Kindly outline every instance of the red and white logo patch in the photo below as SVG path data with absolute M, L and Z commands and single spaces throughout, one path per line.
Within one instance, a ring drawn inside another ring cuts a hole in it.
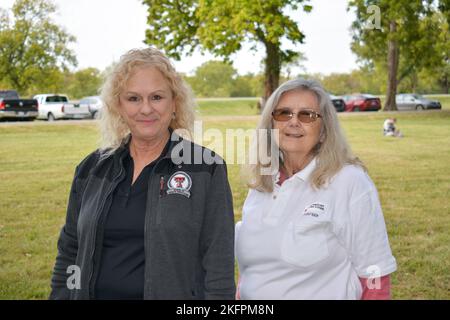
M 174 173 L 169 179 L 168 183 L 168 187 L 167 194 L 180 194 L 185 196 L 189 198 L 190 196 L 190 190 L 192 186 L 192 180 L 190 176 L 186 173 L 181 171 Z

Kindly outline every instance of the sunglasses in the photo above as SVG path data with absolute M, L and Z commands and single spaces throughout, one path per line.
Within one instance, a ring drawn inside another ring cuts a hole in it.
M 291 111 L 288 109 L 279 109 L 272 112 L 272 116 L 274 120 L 279 121 L 285 122 L 290 120 L 291 119 L 296 115 L 298 120 L 303 123 L 310 123 L 316 121 L 317 119 L 322 117 L 320 114 L 312 110 L 300 110 L 299 112 L 295 113 Z

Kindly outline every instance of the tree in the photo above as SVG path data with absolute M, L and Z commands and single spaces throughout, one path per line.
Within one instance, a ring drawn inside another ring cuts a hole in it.
M 229 97 L 231 93 L 233 85 L 233 79 L 237 74 L 235 69 L 230 64 L 219 61 L 209 61 L 204 63 L 196 69 L 195 76 L 189 79 L 188 81 L 197 95 L 205 97 Z
M 258 46 L 263 46 L 265 50 L 265 88 L 264 97 L 266 98 L 278 87 L 282 64 L 292 61 L 299 56 L 294 50 L 282 49 L 282 40 L 287 40 L 294 44 L 303 42 L 304 36 L 298 27 L 297 23 L 286 14 L 287 10 L 296 10 L 300 7 L 307 12 L 311 11 L 312 7 L 304 3 L 310 0 L 177 0 L 142 0 L 148 7 L 148 28 L 145 42 L 163 49 L 168 55 L 176 59 L 180 59 L 181 54 L 192 54 L 196 48 L 209 51 L 215 55 L 228 59 L 233 54 L 240 50 L 244 42 L 252 42 L 252 50 L 258 50 Z
M 292 71 L 293 68 L 299 68 L 302 72 L 306 73 L 306 69 L 303 63 L 307 61 L 307 60 L 306 56 L 301 52 L 297 52 L 297 57 L 293 59 L 290 61 L 286 61 L 282 64 L 282 68 L 284 71 L 285 77 L 287 80 L 291 79 Z
M 445 19 L 447 20 L 447 24 L 450 25 L 450 2 L 447 0 L 442 0 L 440 1 L 439 2 L 439 9 L 442 13 L 443 14 Z
M 232 89 L 230 95 L 232 97 L 253 97 L 258 96 L 261 94 L 256 90 L 254 90 L 252 83 L 255 79 L 255 76 L 252 74 L 246 74 L 248 75 L 239 76 L 239 75 L 233 80 L 233 84 Z
M 91 96 L 99 94 L 99 89 L 102 83 L 102 77 L 99 70 L 95 68 L 87 68 L 85 69 L 79 70 L 74 73 L 69 75 L 68 79 L 65 81 L 68 83 L 67 88 L 67 94 L 72 98 L 79 99 L 86 96 Z
M 432 72 L 438 75 L 438 82 L 442 88 L 442 92 L 448 94 L 450 85 L 450 3 L 446 2 L 447 7 L 441 6 L 441 10 L 445 9 L 447 11 L 436 12 L 431 19 L 434 19 L 436 23 L 432 24 L 439 27 L 433 31 L 437 34 L 436 38 L 438 39 L 434 45 L 435 49 L 438 54 L 435 56 L 436 60 L 431 64 L 431 68 L 429 68 Z M 423 27 L 425 29 L 429 29 L 429 27 L 426 23 Z
M 12 20 L 10 14 L 4 10 L 0 14 L 0 78 L 21 93 L 25 93 L 32 87 L 47 81 L 58 74 L 58 70 L 67 70 L 69 66 L 76 66 L 77 62 L 74 54 L 68 47 L 76 39 L 51 21 L 50 15 L 56 12 L 56 6 L 49 0 L 16 0 L 12 8 Z
M 436 65 L 440 54 L 436 49 L 435 44 L 438 40 L 438 35 L 434 31 L 438 29 L 436 22 L 431 18 L 436 9 L 433 0 L 351 0 L 348 8 L 355 8 L 357 17 L 352 26 L 354 33 L 352 45 L 352 49 L 367 67 L 372 68 L 377 64 L 383 65 L 388 71 L 385 110 L 397 110 L 395 99 L 398 84 L 404 79 L 414 73 L 418 72 L 424 68 Z M 379 26 L 369 29 L 367 23 L 374 15 L 373 11 L 368 10 L 370 5 L 375 5 L 379 8 L 381 17 Z M 428 27 L 423 28 L 424 24 Z
M 354 73 L 333 73 L 326 76 L 320 76 L 317 80 L 321 81 L 324 87 L 331 93 L 337 95 L 349 94 L 357 92 L 361 92 L 361 85 L 358 78 L 357 78 Z

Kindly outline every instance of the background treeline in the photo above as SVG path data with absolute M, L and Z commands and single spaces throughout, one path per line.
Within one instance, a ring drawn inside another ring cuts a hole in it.
M 448 1 L 394 0 L 382 0 L 376 1 L 381 11 L 388 19 L 383 19 L 379 29 L 371 30 L 364 25 L 371 17 L 367 11 L 372 0 L 351 0 L 348 7 L 356 10 L 357 17 L 352 26 L 352 39 L 351 48 L 358 58 L 359 69 L 347 73 L 321 74 L 309 74 L 304 67 L 305 56 L 301 53 L 281 49 L 279 40 L 287 29 L 271 40 L 254 30 L 240 30 L 243 36 L 228 44 L 229 37 L 218 39 L 215 19 L 222 14 L 223 8 L 215 2 L 205 2 L 191 1 L 185 4 L 200 10 L 196 14 L 214 18 L 204 31 L 199 25 L 195 34 L 184 34 L 179 38 L 183 41 L 171 55 L 177 59 L 187 40 L 192 37 L 190 44 L 197 43 L 202 39 L 206 48 L 224 48 L 214 53 L 223 60 L 208 61 L 189 74 L 184 75 L 197 97 L 267 97 L 278 84 L 295 77 L 314 78 L 320 80 L 330 92 L 339 95 L 353 93 L 391 94 L 406 92 L 436 94 L 449 92 L 450 74 L 450 6 Z M 52 17 L 56 12 L 56 5 L 50 0 L 16 0 L 10 11 L 0 7 L 0 89 L 15 89 L 24 97 L 40 93 L 66 93 L 73 99 L 97 94 L 109 67 L 102 71 L 94 68 L 77 69 L 78 63 L 74 51 L 69 49 L 76 39 L 53 21 Z M 247 38 L 253 31 L 271 48 L 276 51 L 277 55 L 264 58 L 260 65 L 256 64 L 255 73 L 243 75 L 228 62 L 229 55 L 240 47 L 240 43 L 254 38 Z M 302 43 L 303 36 L 298 32 L 296 23 L 283 15 L 277 0 L 267 0 L 263 4 L 275 9 L 272 21 L 283 21 L 293 28 L 289 34 L 293 36 L 292 41 Z M 149 6 L 149 15 L 157 17 L 168 9 L 175 23 L 180 12 L 168 8 L 174 4 L 167 0 L 160 0 L 160 5 Z M 243 7 L 257 10 L 247 19 L 261 19 L 257 13 L 260 8 L 251 1 L 242 0 Z M 226 30 L 231 30 L 228 26 L 242 27 L 229 20 L 230 15 L 224 15 L 223 22 Z M 154 44 L 154 39 L 160 39 L 159 47 L 167 52 L 172 46 L 166 48 L 158 30 L 158 26 L 155 37 L 150 43 Z M 285 1 L 284 6 L 297 7 L 303 0 Z M 171 32 L 180 32 L 178 23 L 170 24 Z M 221 39 L 223 46 L 217 46 L 211 43 Z M 309 12 L 312 7 L 306 4 L 301 8 Z M 146 35 L 151 35 L 154 26 L 150 25 Z M 388 55 L 388 48 L 393 48 L 394 57 Z M 281 32 L 272 22 L 267 25 Z M 181 21 L 190 21 L 188 17 L 180 16 Z M 203 8 L 200 4 L 213 6 Z
M 192 88 L 197 97 L 258 97 L 263 95 L 264 89 L 264 73 L 239 75 L 237 70 L 230 64 L 220 61 L 208 61 L 198 67 L 192 75 L 182 75 Z M 25 97 L 40 93 L 65 93 L 72 99 L 79 99 L 85 96 L 97 95 L 107 71 L 101 71 L 95 68 L 86 68 L 74 72 L 55 70 L 42 81 L 37 82 L 20 93 Z M 280 82 L 297 77 L 312 78 L 321 81 L 327 90 L 333 94 L 340 95 L 355 93 L 368 93 L 380 95 L 385 93 L 386 73 L 382 70 L 370 70 L 362 68 L 348 73 L 334 73 L 326 75 L 301 73 L 296 75 L 290 75 L 282 74 Z M 424 70 L 418 74 L 407 78 L 399 84 L 399 92 L 413 92 L 425 94 L 443 94 L 448 93 L 448 88 L 441 82 L 437 73 Z M 10 83 L 0 80 L 0 89 L 15 89 Z
M 185 77 L 198 97 L 255 97 L 262 96 L 264 88 L 263 86 L 264 74 L 255 74 L 239 75 L 237 70 L 230 65 L 226 63 L 218 61 L 210 61 L 197 68 L 194 75 Z M 385 70 L 362 68 L 348 73 L 333 73 L 328 75 L 303 73 L 288 76 L 287 72 L 281 75 L 280 82 L 297 77 L 308 78 L 312 78 L 321 81 L 327 90 L 332 93 L 338 95 L 353 93 L 361 93 L 384 94 L 386 89 L 386 74 Z M 400 83 L 398 92 L 411 92 L 431 94 L 448 93 L 448 87 L 441 80 L 440 74 L 425 69 L 417 74 L 413 74 L 406 78 Z

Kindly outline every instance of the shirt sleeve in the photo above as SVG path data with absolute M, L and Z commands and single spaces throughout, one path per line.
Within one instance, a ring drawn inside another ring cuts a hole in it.
M 359 277 L 364 278 L 375 278 L 387 275 L 395 271 L 397 267 L 395 258 L 394 258 L 390 247 L 383 214 L 377 192 L 374 185 L 370 190 L 359 196 L 350 203 L 350 234 L 348 247 L 350 252 L 350 258 L 355 269 Z

